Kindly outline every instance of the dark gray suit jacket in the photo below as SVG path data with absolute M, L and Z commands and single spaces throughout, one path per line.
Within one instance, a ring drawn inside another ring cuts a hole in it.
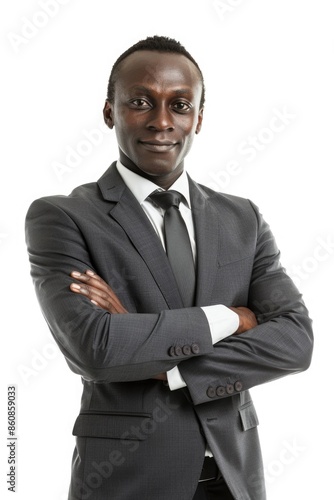
M 309 366 L 312 349 L 311 323 L 300 294 L 279 263 L 279 253 L 272 234 L 256 208 L 249 200 L 217 193 L 190 180 L 190 191 L 197 246 L 197 282 L 196 307 L 184 309 L 167 257 L 153 228 L 137 201 L 122 180 L 113 164 L 98 182 L 78 187 L 68 196 L 52 196 L 35 201 L 29 209 L 26 228 L 27 242 L 36 292 L 46 321 L 70 368 L 84 379 L 81 410 L 72 431 L 76 437 L 69 500 L 191 500 L 197 486 L 207 441 L 236 500 L 264 500 L 265 496 L 261 455 L 256 428 L 258 421 L 248 389 L 282 376 L 304 370 Z M 215 304 L 250 307 L 257 315 L 259 326 L 239 336 L 231 336 L 213 346 L 207 319 L 200 307 Z M 94 270 L 114 289 L 129 314 L 112 315 L 92 304 L 88 299 L 69 290 L 71 270 L 84 271 L 89 268 Z M 172 391 L 162 382 L 150 378 L 158 373 L 168 371 L 177 364 L 188 388 Z

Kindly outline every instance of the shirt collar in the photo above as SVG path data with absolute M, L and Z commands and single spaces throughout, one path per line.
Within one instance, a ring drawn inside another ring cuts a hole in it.
M 155 183 L 133 172 L 127 168 L 118 160 L 116 165 L 118 171 L 127 187 L 131 190 L 132 193 L 141 205 L 151 193 L 157 189 L 163 191 L 163 189 L 158 187 Z M 179 192 L 183 195 L 187 202 L 189 208 L 191 208 L 188 177 L 184 170 L 182 173 L 170 188 Z

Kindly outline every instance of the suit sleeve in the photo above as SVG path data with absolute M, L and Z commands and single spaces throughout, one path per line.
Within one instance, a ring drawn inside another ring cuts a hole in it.
M 193 308 L 162 311 L 156 314 L 111 314 L 94 305 L 86 297 L 72 293 L 69 288 L 74 279 L 69 276 L 72 270 L 94 269 L 94 265 L 85 244 L 84 236 L 68 213 L 54 201 L 53 197 L 37 200 L 31 206 L 26 217 L 26 239 L 31 267 L 31 273 L 40 305 L 51 332 L 72 370 L 87 380 L 101 383 L 143 380 L 173 368 L 179 361 L 213 351 L 209 325 L 204 312 L 199 308 Z M 189 348 L 180 351 L 177 360 L 171 350 L 176 344 L 181 347 L 186 344 Z
M 237 306 L 247 306 L 256 314 L 259 326 L 239 335 L 233 335 L 215 344 L 213 352 L 191 360 L 185 360 L 177 366 L 186 383 L 195 405 L 229 396 L 257 385 L 271 381 L 289 374 L 300 372 L 307 369 L 311 361 L 313 342 L 311 321 L 301 295 L 294 284 L 280 264 L 280 254 L 269 226 L 263 219 L 256 207 L 251 204 L 256 216 L 258 230 L 256 248 L 251 279 L 249 286 L 248 304 L 229 304 Z

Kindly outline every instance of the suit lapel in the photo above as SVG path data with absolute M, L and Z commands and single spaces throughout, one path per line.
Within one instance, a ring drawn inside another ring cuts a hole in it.
M 165 299 L 169 309 L 182 308 L 182 302 L 175 279 L 165 252 L 157 235 L 149 220 L 136 199 L 124 183 L 116 168 L 116 163 L 113 163 L 98 182 L 103 198 L 108 201 L 113 202 L 110 212 L 110 216 L 122 227 L 130 240 L 143 259 Z
M 196 239 L 197 255 L 197 269 L 196 296 L 195 305 L 200 306 L 210 305 L 210 300 L 217 273 L 217 262 L 219 238 L 219 234 L 218 213 L 209 201 L 208 195 L 189 177 L 189 185 Z

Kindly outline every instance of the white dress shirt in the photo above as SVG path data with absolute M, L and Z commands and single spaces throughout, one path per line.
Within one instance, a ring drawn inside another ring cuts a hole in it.
M 164 191 L 152 182 L 124 167 L 119 160 L 117 166 L 118 171 L 126 185 L 131 191 L 141 206 L 147 216 L 160 239 L 163 246 L 165 248 L 163 229 L 163 224 L 164 210 L 151 202 L 147 197 L 153 192 L 157 190 Z M 234 333 L 239 328 L 239 317 L 234 311 L 223 305 L 204 306 L 202 309 L 206 316 L 210 327 L 213 345 Z M 195 262 L 196 260 L 196 248 L 194 226 L 192 217 L 188 178 L 185 171 L 184 171 L 172 186 L 172 189 L 181 193 L 184 197 L 185 201 L 181 200 L 179 209 L 187 227 Z M 167 372 L 168 383 L 171 390 L 179 389 L 187 386 L 177 366 Z

